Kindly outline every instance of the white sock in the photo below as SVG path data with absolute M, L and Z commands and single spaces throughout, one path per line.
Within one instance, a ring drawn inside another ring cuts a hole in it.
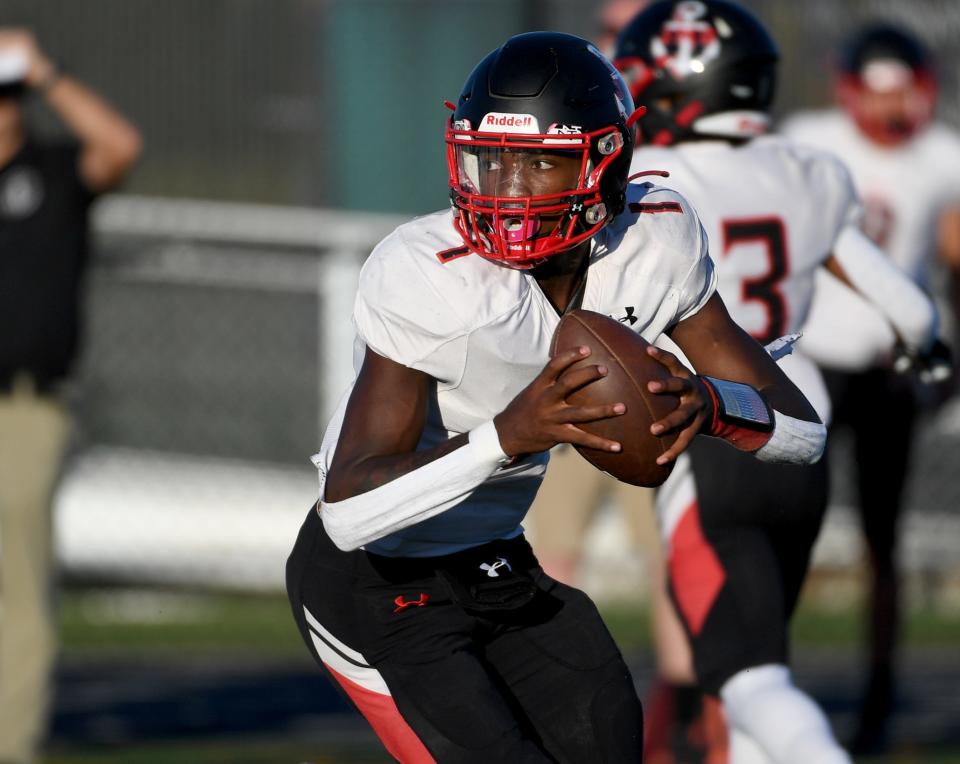
M 851 757 L 837 744 L 825 715 L 814 701 L 792 684 L 789 669 L 781 664 L 770 664 L 741 671 L 726 682 L 720 692 L 730 726 L 751 738 L 777 764 L 852 764 Z M 730 764 L 740 764 L 734 759 Z

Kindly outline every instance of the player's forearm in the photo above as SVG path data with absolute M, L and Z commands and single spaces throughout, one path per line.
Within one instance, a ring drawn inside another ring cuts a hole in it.
M 832 256 L 827 263 L 828 270 L 866 298 L 888 321 L 896 334 L 910 351 L 925 352 L 937 337 L 938 318 L 935 306 L 928 296 L 857 228 L 849 226 L 837 238 Z
M 139 156 L 142 148 L 142 138 L 136 127 L 102 98 L 81 82 L 70 76 L 51 73 L 52 81 L 43 87 L 47 102 L 67 126 L 82 146 L 81 171 L 91 176 L 83 178 L 97 190 L 105 190 L 121 180 Z
M 504 456 L 493 422 L 489 421 L 471 431 L 448 441 L 446 454 L 431 448 L 425 452 L 427 461 L 406 471 L 399 470 L 401 464 L 409 466 L 416 464 L 417 460 L 398 460 L 379 465 L 381 477 L 393 474 L 397 475 L 367 491 L 334 501 L 325 489 L 321 499 L 321 516 L 327 533 L 338 548 L 349 551 L 435 516 L 459 503 L 498 469 Z
M 326 500 L 332 502 L 342 501 L 377 488 L 425 466 L 467 444 L 469 435 L 465 433 L 448 440 L 432 448 L 414 452 L 385 456 L 374 456 L 343 465 L 336 465 L 327 476 L 325 494 Z
M 960 273 L 960 207 L 953 207 L 942 214 L 938 222 L 938 250 L 940 259 L 951 269 L 956 273 Z
M 770 391 L 778 392 L 775 387 L 760 391 L 746 384 L 701 376 L 712 401 L 712 415 L 705 425 L 705 434 L 727 440 L 734 447 L 753 453 L 762 461 L 797 464 L 812 464 L 820 459 L 825 445 L 826 429 L 814 412 L 812 419 L 808 416 L 800 418 L 786 414 L 780 407 L 786 403 L 799 406 L 798 395 L 804 405 L 799 407 L 813 409 L 804 396 L 795 387 L 796 395 L 784 390 L 771 400 Z
M 822 455 L 826 441 L 826 427 L 821 421 L 814 408 L 804 394 L 776 364 L 769 356 L 765 361 L 775 366 L 776 381 L 758 388 L 772 410 L 774 426 L 769 439 L 755 453 L 758 459 L 769 462 L 797 464 L 811 464 L 817 462 Z
M 815 423 L 820 423 L 820 419 L 814 408 L 803 394 L 784 373 L 784 380 L 765 385 L 761 385 L 757 387 L 772 408 L 782 413 L 803 421 Z

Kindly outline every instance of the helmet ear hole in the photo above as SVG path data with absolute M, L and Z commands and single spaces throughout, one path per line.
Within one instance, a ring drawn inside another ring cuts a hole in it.
M 623 147 L 623 139 L 619 132 L 615 132 L 600 138 L 597 143 L 597 149 L 601 155 L 608 156 L 615 153 L 619 149 Z
M 592 226 L 597 224 L 607 216 L 607 209 L 605 204 L 601 202 L 601 203 L 588 207 L 584 213 L 584 217 L 587 223 Z

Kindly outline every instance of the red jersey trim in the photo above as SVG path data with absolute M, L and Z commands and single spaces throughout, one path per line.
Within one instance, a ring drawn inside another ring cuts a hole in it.
M 631 212 L 642 213 L 650 213 L 652 214 L 664 212 L 684 213 L 680 203 L 674 202 L 644 203 L 631 202 L 628 207 Z
M 461 246 L 448 249 L 436 253 L 437 258 L 441 263 L 445 264 L 459 258 L 470 254 L 470 250 L 468 247 L 461 245 Z

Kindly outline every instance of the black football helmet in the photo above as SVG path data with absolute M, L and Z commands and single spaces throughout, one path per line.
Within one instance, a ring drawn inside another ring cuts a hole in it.
M 861 30 L 846 42 L 841 53 L 836 92 L 841 106 L 849 113 L 863 133 L 879 144 L 890 146 L 904 142 L 921 130 L 932 119 L 937 97 L 936 81 L 931 56 L 921 42 L 903 29 L 885 24 L 876 24 Z
M 446 134 L 449 179 L 455 226 L 469 250 L 513 268 L 528 268 L 591 237 L 623 210 L 633 139 L 634 104 L 619 73 L 590 42 L 575 36 L 548 31 L 516 35 L 484 58 L 468 77 L 448 124 Z
M 636 104 L 646 107 L 646 114 L 639 126 L 640 141 L 665 146 L 695 136 L 730 138 L 748 138 L 766 131 L 770 124 L 769 110 L 775 90 L 778 49 L 768 31 L 750 11 L 727 0 L 666 0 L 653 4 L 638 14 L 619 36 L 613 63 L 623 73 Z

